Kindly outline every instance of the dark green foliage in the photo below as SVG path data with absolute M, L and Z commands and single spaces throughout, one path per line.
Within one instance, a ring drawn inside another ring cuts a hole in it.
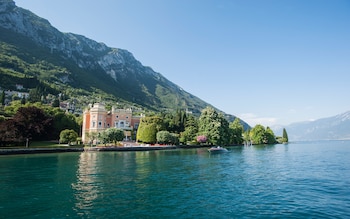
M 253 144 L 275 144 L 276 142 L 276 138 L 272 130 L 268 127 L 265 130 L 265 127 L 261 125 L 257 124 L 251 131 L 250 129 L 250 138 L 253 142 Z
M 72 114 L 63 112 L 62 110 L 56 109 L 58 110 L 53 110 L 50 112 L 53 116 L 54 120 L 53 121 L 53 127 L 51 137 L 52 139 L 56 139 L 59 135 L 60 132 L 65 129 L 69 129 L 73 130 L 78 133 L 80 128 L 76 120 L 76 117 Z
M 191 115 L 186 117 L 188 118 L 187 119 L 185 124 L 185 128 L 184 132 L 181 133 L 180 138 L 180 142 L 187 144 L 193 142 L 193 143 L 195 142 L 198 131 L 198 119 L 195 117 Z
M 116 128 L 109 128 L 102 132 L 100 138 L 101 139 L 103 143 L 109 143 L 114 142 L 112 143 L 117 144 L 118 141 L 122 141 L 123 140 L 125 136 L 124 135 L 124 131 L 120 129 Z
M 250 135 L 252 140 L 254 144 L 264 144 L 266 142 L 265 135 L 265 128 L 261 125 L 257 125 L 250 131 Z
M 73 142 L 77 141 L 78 135 L 74 130 L 67 129 L 60 131 L 60 143 L 68 143 L 69 146 L 72 142 Z
M 156 134 L 157 142 L 160 144 L 178 144 L 179 141 L 177 135 L 173 133 L 171 133 L 167 131 L 160 131 Z
M 22 105 L 26 104 L 26 98 L 23 96 L 21 99 L 21 103 Z
M 5 90 L 3 90 L 0 95 L 0 103 L 3 107 L 5 104 Z
M 222 114 L 217 113 L 213 108 L 209 107 L 206 107 L 202 112 L 201 117 L 200 115 L 198 126 L 199 134 L 202 135 L 206 136 L 208 138 L 208 142 L 214 145 L 226 145 L 229 143 L 230 139 L 230 135 L 229 124 Z
M 156 138 L 158 143 L 161 144 L 167 144 L 171 142 L 172 140 L 172 134 L 171 136 L 170 132 L 166 131 L 159 131 L 158 133 L 157 131 Z
M 283 132 L 282 139 L 283 143 L 288 143 L 288 141 L 289 141 L 287 132 L 285 128 L 283 128 Z
M 71 129 L 78 133 L 80 129 L 79 119 L 72 114 L 64 112 L 58 108 L 53 108 L 49 106 L 38 104 L 40 103 L 22 105 L 19 101 L 14 101 L 10 106 L 6 106 L 4 112 L 10 118 L 0 121 L 0 138 L 1 144 L 5 145 L 10 143 L 23 142 L 27 138 L 35 140 L 51 140 L 53 139 L 58 140 L 61 131 L 65 129 Z
M 170 132 L 179 134 L 180 133 L 184 131 L 187 117 L 186 112 L 183 110 L 177 110 L 173 113 L 169 112 L 168 113 L 164 113 L 160 116 L 163 118 L 163 122 L 165 126 L 166 130 L 167 130 Z
M 156 143 L 156 136 L 157 132 L 161 131 L 166 130 L 166 126 L 165 126 L 163 118 L 162 118 L 158 116 L 151 116 L 147 117 L 141 118 L 137 133 L 137 140 L 138 142 L 149 143 Z
M 276 137 L 273 132 L 268 126 L 265 131 L 265 136 L 266 142 L 264 143 L 269 144 L 274 144 L 278 141 L 276 141 Z
M 40 102 L 41 102 L 41 98 L 43 95 L 42 91 L 41 91 L 37 88 L 33 88 L 35 89 L 30 89 L 29 94 L 29 100 L 31 103 Z
M 240 121 L 240 119 L 236 118 L 233 122 L 229 124 L 230 132 L 231 136 L 230 140 L 230 144 L 239 145 L 241 145 L 243 142 L 243 134 L 244 130 L 243 126 Z
M 59 107 L 60 106 L 60 102 L 58 98 L 55 98 L 53 102 L 52 103 L 52 107 Z

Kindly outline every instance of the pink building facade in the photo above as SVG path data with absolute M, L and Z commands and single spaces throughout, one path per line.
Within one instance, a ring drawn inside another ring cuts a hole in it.
M 89 143 L 95 140 L 94 138 L 99 135 L 97 134 L 107 129 L 112 127 L 119 128 L 124 130 L 125 140 L 133 140 L 137 130 L 140 120 L 141 116 L 133 116 L 133 113 L 131 109 L 116 109 L 112 107 L 111 111 L 107 111 L 104 104 L 100 103 L 96 103 L 88 107 L 90 108 L 85 109 L 83 113 L 83 117 L 82 138 L 83 143 Z

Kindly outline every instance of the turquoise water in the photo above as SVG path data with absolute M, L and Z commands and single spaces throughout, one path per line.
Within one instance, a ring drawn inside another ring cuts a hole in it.
M 205 148 L 141 152 L 98 152 L 0 156 L 0 218 L 350 218 L 350 141 L 331 141 L 330 142 L 294 143 L 286 145 L 239 147 L 229 148 L 230 153 L 213 155 L 208 154 Z

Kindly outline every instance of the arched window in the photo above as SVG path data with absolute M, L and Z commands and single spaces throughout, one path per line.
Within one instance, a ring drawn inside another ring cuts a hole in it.
M 119 123 L 119 127 L 122 128 L 124 128 L 125 124 L 124 125 L 124 121 L 120 121 Z

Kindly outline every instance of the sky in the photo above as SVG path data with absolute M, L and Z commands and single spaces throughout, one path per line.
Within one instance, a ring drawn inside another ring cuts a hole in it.
M 259 124 L 266 126 L 287 125 L 295 122 L 308 121 L 333 116 L 350 110 L 350 0 L 102 0 L 98 1 L 76 0 L 15 0 L 17 6 L 27 9 L 46 19 L 60 31 L 80 34 L 111 47 L 125 49 L 131 52 L 143 65 L 148 66 L 185 90 L 225 112 L 239 117 L 252 126 Z

